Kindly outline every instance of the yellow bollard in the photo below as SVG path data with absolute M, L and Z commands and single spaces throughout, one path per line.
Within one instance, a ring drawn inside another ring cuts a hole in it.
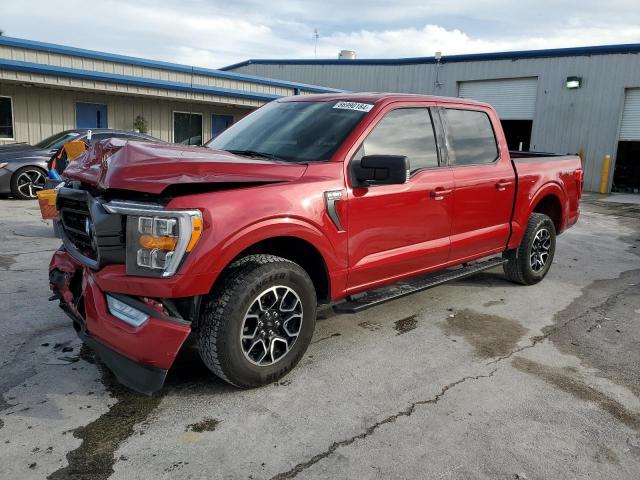
M 607 193 L 607 190 L 609 174 L 610 169 L 611 159 L 610 155 L 605 155 L 602 166 L 601 176 L 600 193 Z

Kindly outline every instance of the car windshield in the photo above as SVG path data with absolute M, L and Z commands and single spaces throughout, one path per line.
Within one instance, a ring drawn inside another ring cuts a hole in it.
M 63 132 L 49 137 L 34 145 L 39 148 L 52 150 L 56 150 L 62 146 L 63 144 L 76 138 L 80 136 L 80 133 L 74 132 Z
M 275 101 L 264 106 L 231 127 L 209 142 L 206 146 L 211 149 L 229 151 L 236 154 L 269 158 L 294 162 L 301 162 L 329 160 L 341 144 L 370 109 L 372 105 L 347 102 L 281 102 Z

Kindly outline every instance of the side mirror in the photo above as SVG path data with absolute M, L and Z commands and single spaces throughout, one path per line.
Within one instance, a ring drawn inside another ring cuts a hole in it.
M 352 177 L 354 182 L 354 186 L 361 187 L 365 187 L 377 185 L 404 184 L 409 179 L 410 173 L 410 167 L 409 160 L 406 156 L 390 155 L 370 155 L 362 157 L 360 161 L 354 160 L 351 165 Z

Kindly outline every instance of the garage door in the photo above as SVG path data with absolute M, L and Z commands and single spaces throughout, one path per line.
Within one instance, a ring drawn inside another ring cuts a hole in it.
M 472 81 L 459 82 L 459 97 L 482 101 L 491 104 L 496 110 L 501 120 L 532 120 L 534 116 L 537 91 L 537 77 L 526 78 L 494 80 Z
M 620 140 L 627 141 L 640 141 L 640 88 L 635 88 L 626 90 L 621 129 Z

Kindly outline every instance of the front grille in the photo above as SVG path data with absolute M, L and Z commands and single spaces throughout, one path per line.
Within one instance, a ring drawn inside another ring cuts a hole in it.
M 110 214 L 105 211 L 99 198 L 95 198 L 86 190 L 65 187 L 60 189 L 57 196 L 57 208 L 59 212 L 62 226 L 64 246 L 72 256 L 85 265 L 93 269 L 99 269 L 108 264 L 125 263 L 126 259 L 126 249 L 124 222 L 124 217 L 118 214 Z
M 95 247 L 92 241 L 90 227 L 92 224 L 89 208 L 86 202 L 69 198 L 61 197 L 58 204 L 61 220 L 66 234 L 69 239 L 79 251 L 90 258 L 95 259 L 96 255 Z

